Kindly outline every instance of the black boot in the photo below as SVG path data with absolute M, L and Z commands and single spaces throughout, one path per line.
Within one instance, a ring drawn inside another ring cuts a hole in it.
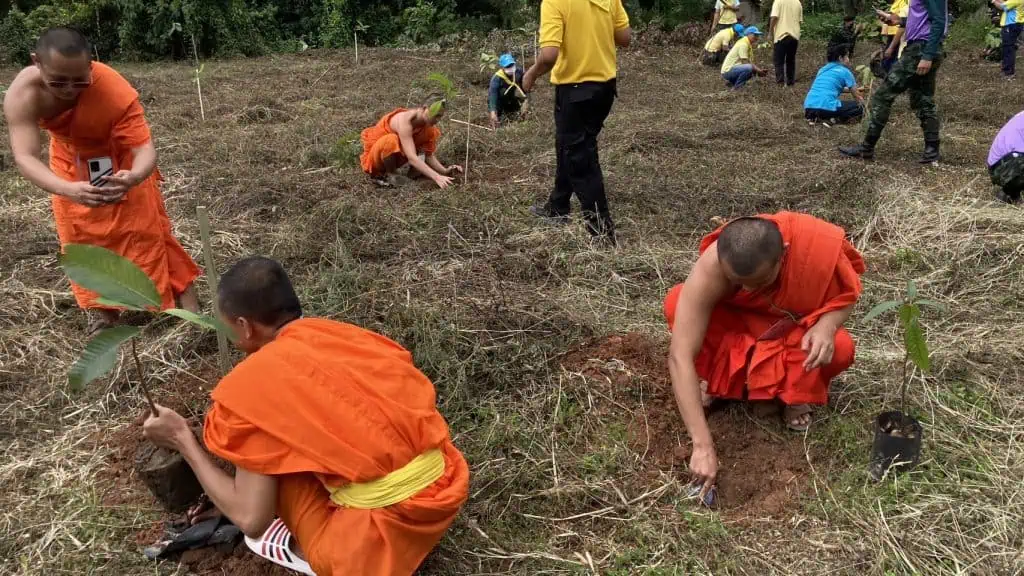
M 941 160 L 940 149 L 940 144 L 938 140 L 931 142 L 926 142 L 924 151 L 920 160 L 920 164 L 932 164 L 937 163 Z
M 843 155 L 850 158 L 855 158 L 869 161 L 874 159 L 874 144 L 869 144 L 866 140 L 865 142 L 854 146 L 842 147 L 839 148 L 839 152 Z

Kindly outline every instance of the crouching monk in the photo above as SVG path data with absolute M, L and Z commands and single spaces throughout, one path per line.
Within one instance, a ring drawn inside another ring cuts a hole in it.
M 412 109 L 399 108 L 387 114 L 374 125 L 362 131 L 361 136 L 363 152 L 360 158 L 361 166 L 375 184 L 384 187 L 394 186 L 396 172 L 407 164 L 415 171 L 434 182 L 442 190 L 454 183 L 453 175 L 462 173 L 462 167 L 457 165 L 445 166 L 434 156 L 442 133 L 436 125 L 444 115 L 447 103 L 439 97 L 430 96 L 422 106 Z
M 714 398 L 757 401 L 778 400 L 784 405 L 783 416 L 786 426 L 803 431 L 810 425 L 810 404 L 825 405 L 830 380 L 852 365 L 855 345 L 842 325 L 849 317 L 862 290 L 859 276 L 865 271 L 865 263 L 839 227 L 807 215 L 785 212 L 734 220 L 702 239 L 701 254 L 686 282 L 671 289 L 665 302 L 665 312 L 672 334 L 669 363 L 674 395 L 693 443 L 691 472 L 706 483 L 714 482 L 718 461 L 703 409 Z
M 13 156 L 22 175 L 51 196 L 57 234 L 61 244 L 76 243 L 105 247 L 134 262 L 152 279 L 161 294 L 164 308 L 174 307 L 176 298 L 184 309 L 199 311 L 193 283 L 200 270 L 174 237 L 159 188 L 160 174 L 156 168 L 157 154 L 136 90 L 121 76 L 107 65 L 91 61 L 91 48 L 85 36 L 68 28 L 51 28 L 40 35 L 33 58 L 34 65 L 22 70 L 8 89 L 4 102 Z M 117 321 L 119 311 L 96 303 L 97 295 L 72 283 L 72 290 L 79 306 L 94 313 L 90 333 Z M 41 160 L 40 126 L 50 133 L 49 167 Z
M 255 257 L 239 261 L 221 279 L 217 296 L 222 319 L 235 333 L 237 346 L 249 355 L 215 387 L 204 427 L 205 447 L 236 466 L 234 478 L 220 469 L 204 451 L 182 417 L 163 406 L 144 423 L 144 434 L 153 442 L 180 452 L 195 472 L 213 504 L 247 534 L 249 547 L 266 558 L 307 574 L 322 576 L 393 576 L 413 574 L 452 523 L 468 495 L 469 472 L 464 458 L 452 443 L 446 422 L 435 406 L 435 387 L 414 365 L 410 353 L 391 340 L 355 326 L 324 319 L 302 318 L 298 299 L 282 267 L 273 260 Z

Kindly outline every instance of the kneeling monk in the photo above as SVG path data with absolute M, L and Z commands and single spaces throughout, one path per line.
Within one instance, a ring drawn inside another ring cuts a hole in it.
M 136 90 L 112 68 L 91 60 L 91 48 L 85 36 L 68 28 L 52 28 L 40 35 L 33 58 L 34 65 L 21 71 L 8 89 L 4 102 L 14 160 L 23 176 L 51 195 L 57 234 L 62 246 L 72 242 L 105 247 L 134 262 L 152 279 L 161 294 L 163 308 L 173 307 L 177 298 L 184 309 L 199 311 L 193 283 L 200 270 L 174 237 L 159 187 L 160 174 L 156 168 L 157 154 Z M 119 312 L 96 302 L 97 295 L 72 283 L 73 294 L 81 308 L 98 312 L 90 327 L 91 333 L 116 321 Z M 40 126 L 49 132 L 49 168 L 41 159 Z
M 854 342 L 843 327 L 863 289 L 859 277 L 865 270 L 864 262 L 841 228 L 808 215 L 784 212 L 734 220 L 702 239 L 701 254 L 684 285 L 673 287 L 665 300 L 665 312 L 672 334 L 669 365 L 675 398 L 694 445 L 690 471 L 707 483 L 713 482 L 717 469 L 717 457 L 703 409 L 713 398 L 760 401 L 777 399 L 784 404 L 783 417 L 790 428 L 804 431 L 810 424 L 810 404 L 826 404 L 829 381 L 851 365 L 854 357 Z M 708 386 L 702 398 L 701 379 Z
M 298 569 L 306 560 L 317 576 L 411 576 L 451 524 L 468 496 L 469 471 L 464 458 L 451 442 L 447 424 L 436 408 L 433 384 L 414 366 L 410 353 L 391 340 L 355 326 L 324 319 L 302 318 L 300 303 L 281 265 L 270 259 L 255 257 L 240 261 L 222 277 L 217 294 L 221 318 L 235 332 L 237 346 L 249 355 L 215 387 L 203 430 L 207 449 L 237 466 L 234 478 L 220 469 L 206 453 L 181 416 L 162 406 L 145 421 L 144 434 L 153 442 L 180 452 L 195 472 L 211 501 L 249 537 L 248 545 L 273 561 Z
M 360 159 L 361 167 L 378 185 L 387 186 L 393 185 L 393 176 L 397 170 L 407 164 L 443 189 L 452 184 L 454 174 L 461 173 L 463 169 L 459 165 L 445 166 L 439 162 L 435 155 L 441 135 L 440 129 L 436 125 L 445 112 L 446 102 L 439 97 L 430 97 L 423 106 L 413 109 L 399 108 L 387 114 L 375 125 L 361 132 L 363 151 Z

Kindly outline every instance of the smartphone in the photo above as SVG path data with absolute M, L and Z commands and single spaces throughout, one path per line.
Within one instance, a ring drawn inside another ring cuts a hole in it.
M 88 160 L 89 179 L 91 185 L 98 187 L 102 187 L 108 184 L 102 177 L 113 175 L 113 163 L 111 157 L 101 157 Z

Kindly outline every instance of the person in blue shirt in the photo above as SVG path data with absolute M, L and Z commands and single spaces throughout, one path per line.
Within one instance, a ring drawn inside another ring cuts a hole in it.
M 849 67 L 849 46 L 842 44 L 829 46 L 827 57 L 828 63 L 819 70 L 804 101 L 805 117 L 809 122 L 845 123 L 859 120 L 863 115 L 863 97 L 861 88 L 857 87 L 855 78 Z M 845 91 L 854 95 L 856 101 L 841 101 L 840 97 Z
M 499 56 L 499 70 L 492 76 L 489 86 L 488 106 L 492 128 L 497 128 L 500 122 L 518 119 L 521 115 L 527 111 L 528 105 L 526 93 L 521 89 L 524 73 L 523 69 L 519 67 L 511 54 L 506 53 Z

